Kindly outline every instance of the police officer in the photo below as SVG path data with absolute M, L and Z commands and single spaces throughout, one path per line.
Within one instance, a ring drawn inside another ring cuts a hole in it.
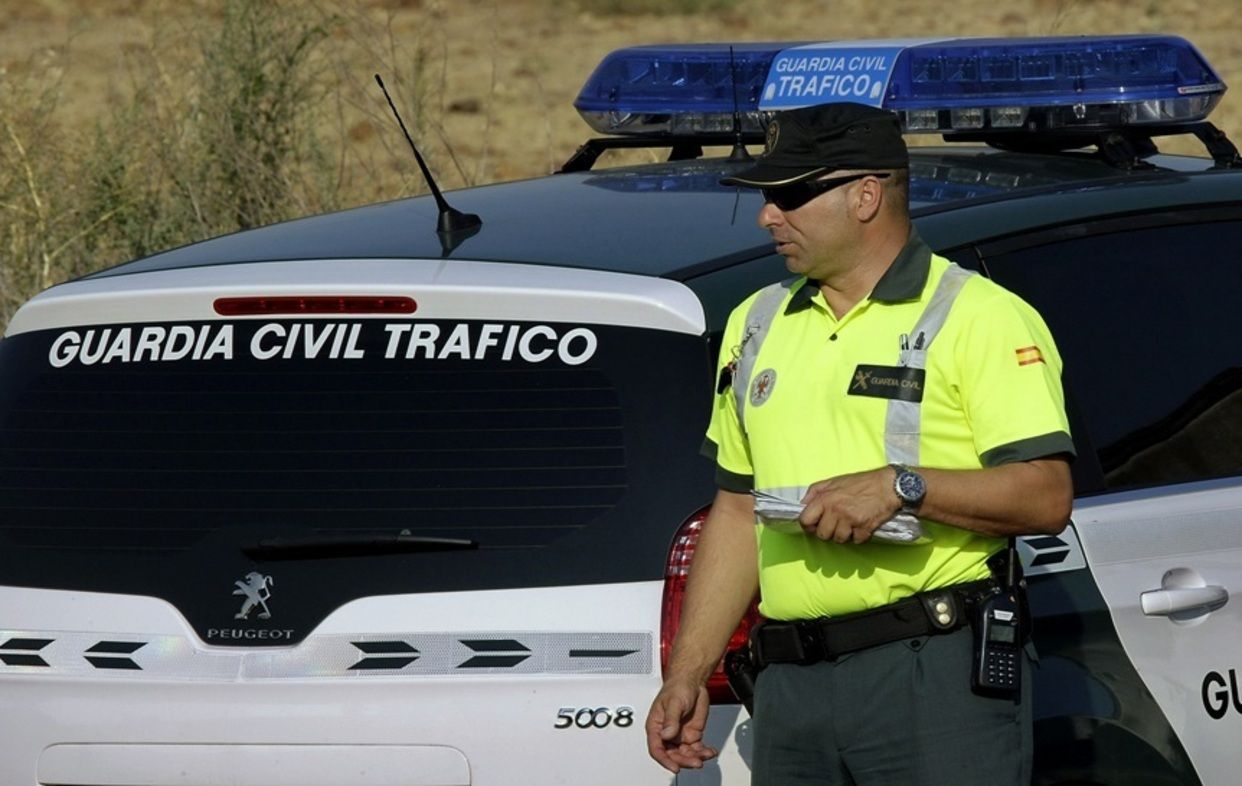
M 765 621 L 751 639 L 761 659 L 753 710 L 753 783 L 768 786 L 799 784 L 948 784 L 959 786 L 1027 783 L 1031 770 L 1030 696 L 989 695 L 971 687 L 972 608 L 996 589 L 996 560 L 1011 536 L 1062 531 L 1073 499 L 1068 464 L 1073 448 L 1064 409 L 1058 352 L 1039 314 L 1012 293 L 933 254 L 913 229 L 908 216 L 908 153 L 893 113 L 846 102 L 784 112 L 769 125 L 764 156 L 724 183 L 764 190 L 760 219 L 795 278 L 756 293 L 733 312 L 724 335 L 716 396 L 705 449 L 716 461 L 719 489 L 698 543 L 674 649 L 646 725 L 650 755 L 667 769 L 698 768 L 718 753 L 702 740 L 709 706 L 705 684 L 757 589 Z M 805 505 L 795 521 L 757 523 L 754 492 Z

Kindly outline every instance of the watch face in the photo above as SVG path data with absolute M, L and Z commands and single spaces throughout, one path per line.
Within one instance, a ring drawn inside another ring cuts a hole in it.
M 899 474 L 896 480 L 897 484 L 898 493 L 901 498 L 908 502 L 915 502 L 920 501 L 925 494 L 925 484 L 923 478 L 916 473 L 907 471 Z

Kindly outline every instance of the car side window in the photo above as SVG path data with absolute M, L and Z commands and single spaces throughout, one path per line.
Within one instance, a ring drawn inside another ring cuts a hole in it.
M 1081 408 L 1089 438 L 1078 443 L 1094 445 L 1108 489 L 1146 487 L 1242 474 L 1242 334 L 1237 293 L 1242 290 L 1242 220 L 1198 222 L 1188 213 L 1177 224 L 1166 214 L 1152 220 L 1167 224 L 1154 227 L 1139 217 L 1123 227 L 1116 222 L 1082 225 L 1034 237 L 1024 246 L 1008 241 L 1005 249 L 984 249 L 985 264 L 993 278 L 1034 305 L 1046 319 L 1064 358 L 1066 377 Z

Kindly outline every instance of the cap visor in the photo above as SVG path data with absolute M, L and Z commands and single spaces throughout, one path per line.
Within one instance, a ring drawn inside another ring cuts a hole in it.
M 832 167 L 815 167 L 811 168 L 795 167 L 782 167 L 767 165 L 761 163 L 732 176 L 724 178 L 719 181 L 722 185 L 761 188 L 777 187 L 802 181 L 819 175 L 832 170 Z

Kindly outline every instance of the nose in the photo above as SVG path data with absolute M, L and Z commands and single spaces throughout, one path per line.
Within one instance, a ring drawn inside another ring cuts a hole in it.
M 783 213 L 773 204 L 769 202 L 765 202 L 758 214 L 757 219 L 760 227 L 766 229 L 783 223 Z

